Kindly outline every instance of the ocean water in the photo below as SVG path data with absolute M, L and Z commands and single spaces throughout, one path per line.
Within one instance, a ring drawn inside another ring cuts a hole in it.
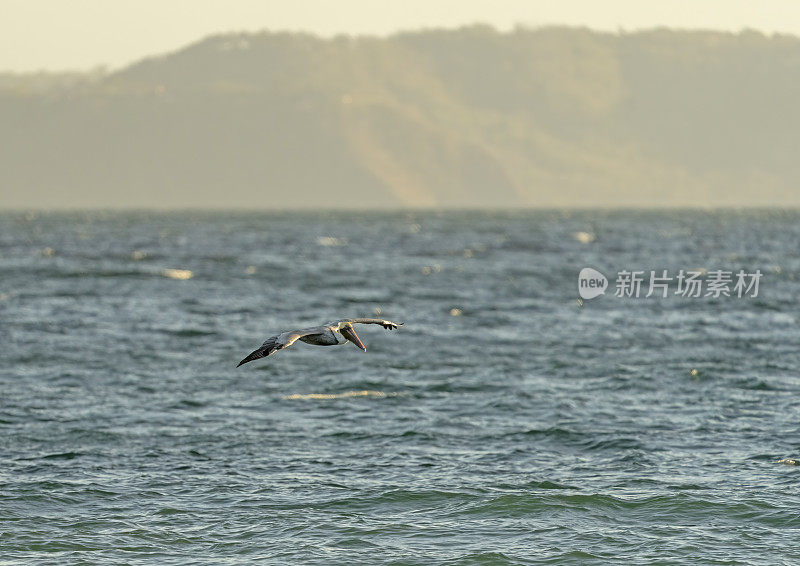
M 0 214 L 0 564 L 566 564 L 800 564 L 800 369 L 798 314 L 800 213 L 781 211 L 544 211 L 509 213 L 98 213 Z M 237 362 L 273 333 L 345 317 L 375 315 L 406 323 L 398 332 L 367 325 L 358 329 L 368 353 L 351 346 L 324 348 L 300 344 L 236 369 Z M 680 270 L 700 270 L 707 286 L 713 270 L 762 274 L 757 295 L 683 297 L 671 281 L 666 296 L 645 297 L 650 270 L 676 277 Z M 605 295 L 578 301 L 578 272 L 587 265 L 609 277 Z M 623 271 L 644 271 L 641 296 L 615 297 L 617 274 Z

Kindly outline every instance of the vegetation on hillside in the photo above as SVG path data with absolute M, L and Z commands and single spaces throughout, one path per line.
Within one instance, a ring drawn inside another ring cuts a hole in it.
M 645 206 L 800 205 L 800 104 L 800 39 L 746 31 L 738 34 L 658 30 L 623 35 L 568 28 L 518 29 L 505 34 L 479 25 L 454 31 L 437 30 L 399 34 L 395 36 L 321 39 L 310 35 L 283 33 L 229 34 L 210 37 L 175 53 L 147 59 L 118 72 L 77 75 L 0 75 L 1 205 L 25 207 L 188 207 L 221 206 L 236 208 L 324 207 Z

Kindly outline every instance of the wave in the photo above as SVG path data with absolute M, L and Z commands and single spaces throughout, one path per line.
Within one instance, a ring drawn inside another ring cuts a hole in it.
M 386 393 L 381 391 L 369 390 L 362 390 L 358 391 L 348 391 L 340 393 L 323 393 L 295 394 L 285 395 L 281 398 L 288 400 L 323 400 L 338 399 L 358 397 L 372 397 L 383 398 L 397 395 L 397 393 Z

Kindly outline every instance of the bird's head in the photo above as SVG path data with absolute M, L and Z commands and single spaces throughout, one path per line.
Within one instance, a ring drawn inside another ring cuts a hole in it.
M 366 348 L 356 333 L 353 327 L 352 323 L 348 323 L 343 324 L 339 329 L 339 332 L 349 341 L 353 343 L 363 351 L 366 352 Z

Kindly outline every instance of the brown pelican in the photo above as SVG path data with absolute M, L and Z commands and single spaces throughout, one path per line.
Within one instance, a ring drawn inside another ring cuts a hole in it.
M 261 347 L 251 353 L 240 362 L 237 367 L 254 360 L 266 357 L 281 349 L 289 347 L 298 339 L 306 343 L 320 346 L 343 345 L 348 341 L 352 342 L 366 353 L 366 348 L 359 338 L 354 329 L 352 324 L 378 324 L 387 329 L 396 329 L 404 324 L 373 318 L 354 318 L 352 319 L 344 319 L 319 326 L 285 332 L 267 339 Z

